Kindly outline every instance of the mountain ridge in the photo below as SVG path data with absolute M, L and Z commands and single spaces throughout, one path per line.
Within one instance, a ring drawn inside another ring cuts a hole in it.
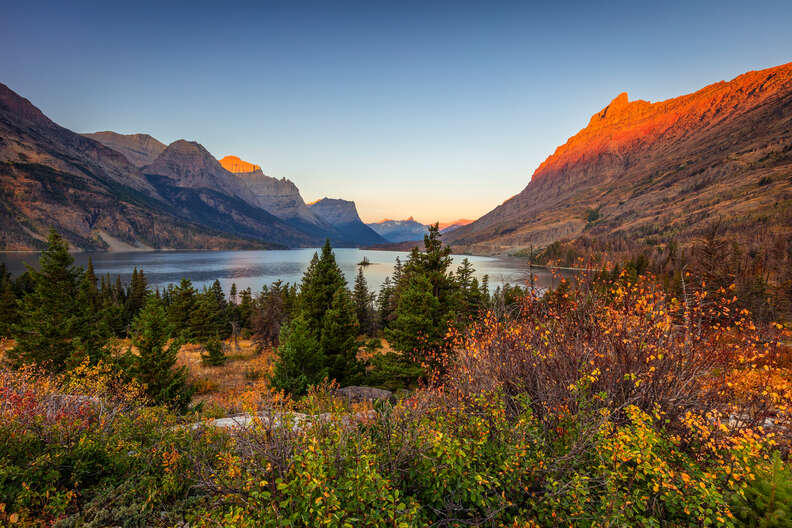
M 460 250 L 489 254 L 507 253 L 583 236 L 618 236 L 639 241 L 664 241 L 678 236 L 686 240 L 699 235 L 705 226 L 719 216 L 727 218 L 737 231 L 761 228 L 754 216 L 769 215 L 780 225 L 789 213 L 790 181 L 785 175 L 792 165 L 792 62 L 774 68 L 748 72 L 730 81 L 716 82 L 693 93 L 658 102 L 631 101 L 624 92 L 591 117 L 587 125 L 544 160 L 534 172 L 526 188 L 474 222 L 449 233 L 448 241 Z

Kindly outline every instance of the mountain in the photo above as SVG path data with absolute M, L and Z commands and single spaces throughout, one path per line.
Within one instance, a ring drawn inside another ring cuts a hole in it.
M 372 245 L 386 243 L 385 239 L 361 221 L 354 202 L 341 199 L 324 198 L 308 205 L 311 211 L 324 222 L 332 226 L 345 237 L 355 241 L 357 245 Z
M 141 169 L 147 179 L 171 205 L 174 213 L 188 220 L 237 236 L 264 240 L 286 246 L 315 246 L 323 241 L 322 237 L 304 232 L 290 225 L 261 207 L 258 199 L 243 179 L 228 171 L 199 143 L 182 140 L 171 143 L 151 164 Z
M 43 248 L 49 227 L 57 229 L 76 250 L 125 250 L 161 248 L 228 249 L 315 245 L 321 241 L 289 226 L 260 208 L 251 205 L 235 193 L 255 199 L 242 182 L 233 182 L 233 176 L 206 157 L 205 148 L 180 142 L 166 149 L 148 166 L 145 174 L 122 154 L 89 137 L 81 136 L 52 122 L 39 109 L 4 85 L 0 84 L 0 250 L 26 250 Z M 184 167 L 174 163 L 180 157 Z
M 131 163 L 137 167 L 142 167 L 151 163 L 165 150 L 166 145 L 160 142 L 148 134 L 133 134 L 125 135 L 110 131 L 104 131 L 102 132 L 90 133 L 82 134 L 83 136 L 94 140 L 124 155 Z
M 458 228 L 469 224 L 473 222 L 473 220 L 465 219 L 459 219 L 454 221 L 448 222 L 440 222 L 438 226 L 441 234 L 445 234 Z
M 792 62 L 778 67 L 743 74 L 728 82 L 717 82 L 694 93 L 659 102 L 631 101 L 624 92 L 591 118 L 587 126 L 561 146 L 537 168 L 525 189 L 476 221 L 449 233 L 446 239 L 459 250 L 483 253 L 509 253 L 532 245 L 541 246 L 557 240 L 587 236 L 616 238 L 637 243 L 657 243 L 674 239 L 684 241 L 700 235 L 713 220 L 720 219 L 734 235 L 747 236 L 759 229 L 789 229 L 792 224 Z
M 427 231 L 427 226 L 416 221 L 410 216 L 407 220 L 394 220 L 386 219 L 379 222 L 366 224 L 372 229 L 384 238 L 387 242 L 398 242 L 422 240 Z
M 317 226 L 322 225 L 321 220 L 308 208 L 300 194 L 296 184 L 285 178 L 279 179 L 265 175 L 259 166 L 242 160 L 235 156 L 226 156 L 219 161 L 221 166 L 243 181 L 252 192 L 258 205 L 274 215 L 284 220 L 290 220 L 297 219 Z

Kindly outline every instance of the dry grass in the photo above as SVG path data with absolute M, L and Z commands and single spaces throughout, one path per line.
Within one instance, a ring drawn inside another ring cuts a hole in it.
M 196 344 L 185 344 L 179 352 L 176 364 L 187 367 L 189 382 L 195 386 L 197 392 L 194 398 L 195 403 L 203 403 L 206 413 L 210 415 L 219 415 L 240 412 L 260 407 L 267 398 L 263 397 L 270 392 L 267 381 L 273 367 L 274 351 L 270 349 L 261 350 L 252 340 L 240 340 L 235 344 L 232 339 L 224 342 L 225 349 L 228 360 L 224 366 L 205 366 L 200 358 L 204 348 Z

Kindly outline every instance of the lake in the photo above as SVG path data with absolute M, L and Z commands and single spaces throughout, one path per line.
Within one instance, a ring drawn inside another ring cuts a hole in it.
M 235 251 L 176 251 L 109 253 L 73 253 L 76 265 L 85 266 L 92 259 L 97 276 L 110 275 L 114 281 L 119 274 L 124 282 L 128 281 L 134 268 L 144 270 L 150 286 L 162 288 L 183 278 L 189 278 L 198 289 L 208 286 L 217 279 L 227 293 L 235 282 L 239 291 L 248 287 L 254 292 L 278 280 L 294 283 L 299 282 L 313 255 L 319 249 L 294 249 L 289 250 Z M 352 248 L 333 249 L 337 260 L 351 288 L 357 271 L 357 264 L 365 257 L 371 262 L 363 271 L 370 289 L 378 290 L 386 276 L 391 275 L 397 256 L 404 262 L 409 254 L 405 252 L 366 250 Z M 517 258 L 467 256 L 476 270 L 479 281 L 485 274 L 489 276 L 490 291 L 505 283 L 513 284 L 526 283 L 529 274 L 526 260 Z M 4 262 L 14 276 L 24 272 L 26 265 L 37 266 L 39 253 L 0 253 L 0 262 Z M 546 287 L 558 282 L 547 270 L 534 268 L 536 286 Z M 454 255 L 454 270 L 466 256 Z

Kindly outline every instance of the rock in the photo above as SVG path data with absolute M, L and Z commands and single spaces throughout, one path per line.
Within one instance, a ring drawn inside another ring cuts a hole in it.
M 365 401 L 394 401 L 394 397 L 392 392 L 387 390 L 363 386 L 349 386 L 338 389 L 336 392 L 337 395 L 345 399 L 351 403 L 357 403 Z

